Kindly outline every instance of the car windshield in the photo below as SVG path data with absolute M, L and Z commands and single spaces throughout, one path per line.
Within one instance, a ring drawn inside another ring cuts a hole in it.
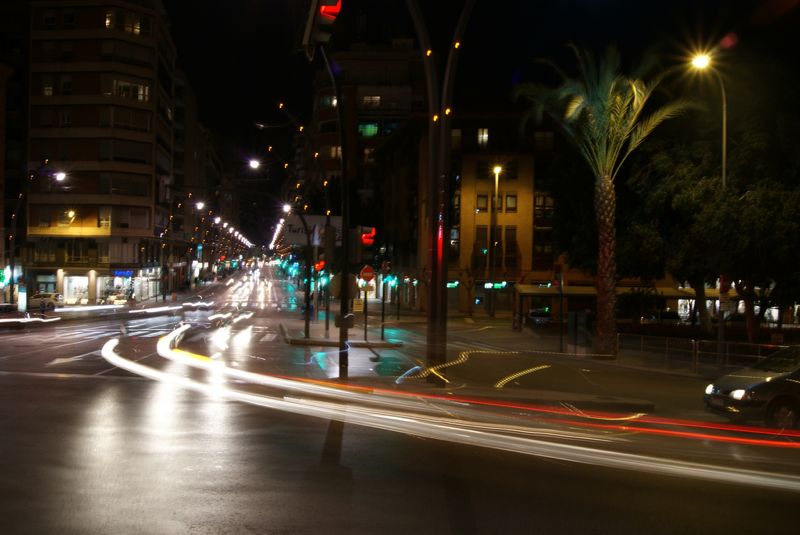
M 779 351 L 765 358 L 752 366 L 752 368 L 763 371 L 778 372 L 790 372 L 800 368 L 800 347 L 791 347 Z

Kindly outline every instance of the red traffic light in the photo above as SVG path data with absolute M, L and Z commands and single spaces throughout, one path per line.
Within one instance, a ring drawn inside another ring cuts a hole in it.
M 335 20 L 339 13 L 341 9 L 341 0 L 337 0 L 333 5 L 332 0 L 328 0 L 331 4 L 326 4 L 325 0 L 323 0 L 321 5 L 319 7 L 320 22 L 327 24 L 332 24 Z
M 314 264 L 314 267 L 315 271 L 319 272 L 323 270 L 325 266 L 325 261 L 323 260 L 320 261 Z
M 369 231 L 367 232 L 363 232 L 364 228 L 362 228 L 361 241 L 362 245 L 367 246 L 371 246 L 374 244 L 374 240 L 376 235 L 376 227 L 368 227 Z

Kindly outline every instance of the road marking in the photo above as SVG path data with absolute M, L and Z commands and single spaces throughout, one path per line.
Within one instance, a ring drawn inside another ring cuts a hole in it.
M 95 350 L 90 352 L 70 357 L 54 359 L 45 365 L 47 366 L 51 366 L 63 364 L 77 361 L 81 360 L 85 357 L 92 355 L 98 357 L 102 357 L 100 350 Z
M 269 342 L 274 341 L 278 334 L 274 333 L 268 333 L 259 340 L 259 341 L 264 342 Z

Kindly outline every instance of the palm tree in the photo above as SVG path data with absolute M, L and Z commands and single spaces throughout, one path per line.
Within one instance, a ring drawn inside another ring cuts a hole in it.
M 619 55 L 613 47 L 609 47 L 604 55 L 597 60 L 591 55 L 572 46 L 578 65 L 579 77 L 572 77 L 556 66 L 552 64 L 562 81 L 558 87 L 547 87 L 535 84 L 522 84 L 515 89 L 515 97 L 529 100 L 533 105 L 523 120 L 523 127 L 533 115 L 540 121 L 544 112 L 551 116 L 576 146 L 594 174 L 594 206 L 598 235 L 597 272 L 597 350 L 604 355 L 616 355 L 616 245 L 615 224 L 616 198 L 614 180 L 625 160 L 660 123 L 678 114 L 687 107 L 684 101 L 672 101 L 644 116 L 643 111 L 654 90 L 663 78 L 665 74 L 656 75 L 648 84 L 638 76 L 625 76 L 620 73 Z

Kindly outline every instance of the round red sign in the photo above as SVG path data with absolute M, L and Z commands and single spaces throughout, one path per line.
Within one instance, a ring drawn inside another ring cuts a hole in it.
M 361 270 L 359 274 L 360 278 L 368 282 L 374 279 L 375 273 L 374 268 L 366 264 Z

